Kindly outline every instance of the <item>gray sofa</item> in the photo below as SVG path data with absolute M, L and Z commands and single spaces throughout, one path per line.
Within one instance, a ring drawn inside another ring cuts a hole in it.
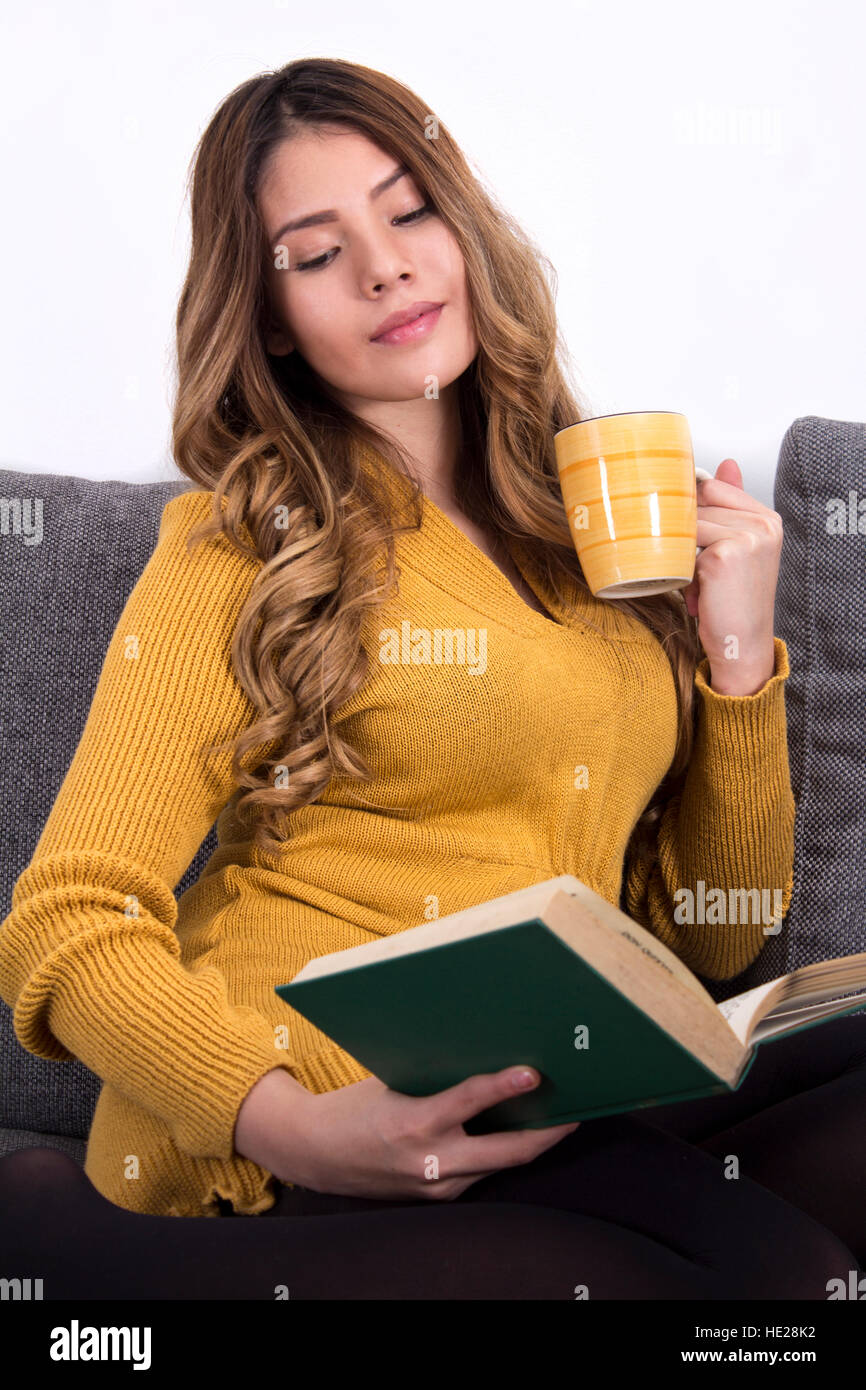
M 787 643 L 792 667 L 786 690 L 792 782 L 797 808 L 795 890 L 783 931 L 770 939 L 758 961 L 735 980 L 706 985 L 718 1000 L 806 963 L 866 949 L 866 754 L 859 728 L 862 695 L 866 686 L 866 624 L 859 595 L 866 587 L 862 539 L 856 528 L 840 535 L 827 530 L 828 499 L 866 495 L 866 425 L 805 416 L 794 421 L 781 441 L 773 503 L 783 517 L 785 532 L 776 614 L 776 631 Z M 13 884 L 28 862 L 79 740 L 108 643 L 129 594 L 155 545 L 162 509 L 187 481 L 138 484 L 0 470 L 0 690 L 3 755 L 0 761 L 0 922 L 9 913 Z M 87 1135 L 101 1083 L 82 1063 L 45 1061 L 23 1051 L 14 1034 L 10 1009 L 0 1000 L 0 1155 L 22 1148 L 50 1145 L 83 1162 Z M 216 843 L 213 827 L 174 893 L 179 895 L 197 878 Z M 42 499 L 42 534 L 27 535 L 32 499 Z

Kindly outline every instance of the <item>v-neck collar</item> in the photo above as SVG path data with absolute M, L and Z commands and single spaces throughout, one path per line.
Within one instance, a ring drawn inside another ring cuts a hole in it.
M 569 575 L 563 577 L 564 601 L 560 601 L 520 539 L 502 537 L 522 577 L 552 616 L 544 616 L 527 604 L 501 569 L 431 498 L 424 494 L 421 530 L 402 532 L 396 540 L 409 564 L 423 573 L 427 579 L 452 596 L 465 600 L 470 595 L 481 611 L 512 630 L 528 636 L 558 637 L 590 625 L 600 629 L 606 636 L 635 641 L 628 618 L 583 589 L 577 580 Z M 389 485 L 397 503 L 410 501 L 411 481 L 378 453 L 362 447 L 361 463 Z M 649 637 L 642 624 L 636 624 Z
M 503 535 L 503 542 L 525 581 L 547 609 L 550 616 L 543 615 L 526 603 L 507 576 L 487 553 L 482 549 L 425 493 L 423 529 L 434 539 L 438 554 L 459 556 L 459 574 L 453 574 L 454 584 L 449 591 L 466 595 L 466 586 L 460 580 L 465 576 L 489 612 L 502 620 L 505 616 L 502 603 L 507 603 L 508 625 L 520 624 L 528 633 L 548 632 L 552 629 L 562 629 L 565 623 L 559 606 L 541 583 L 540 576 L 530 571 L 528 558 L 513 538 Z M 435 573 L 427 576 L 443 581 L 442 567 L 436 566 Z

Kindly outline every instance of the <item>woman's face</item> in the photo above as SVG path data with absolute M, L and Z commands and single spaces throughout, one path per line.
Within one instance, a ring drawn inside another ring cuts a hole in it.
M 464 260 L 453 234 L 436 211 L 421 211 L 425 201 L 409 172 L 391 181 L 399 163 L 363 135 L 329 126 L 323 133 L 306 132 L 282 143 L 276 150 L 260 187 L 259 202 L 270 252 L 267 286 L 275 316 L 267 338 L 268 351 L 279 356 L 296 349 L 352 411 L 364 415 L 364 402 L 402 402 L 426 397 L 430 401 L 460 376 L 479 350 L 469 307 Z M 418 302 L 442 305 L 439 315 L 431 314 L 425 334 L 399 342 L 373 341 L 384 319 Z M 284 224 L 315 216 L 319 223 L 286 231 Z

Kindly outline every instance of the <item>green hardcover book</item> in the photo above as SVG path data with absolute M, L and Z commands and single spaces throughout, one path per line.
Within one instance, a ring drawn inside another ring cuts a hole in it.
M 527 1062 L 543 1076 L 537 1089 L 491 1107 L 464 1124 L 470 1134 L 565 1123 L 735 1090 L 749 1071 L 759 1044 L 862 1007 L 866 994 L 848 993 L 866 986 L 866 953 L 811 965 L 717 1004 L 678 957 L 635 921 L 571 875 L 563 875 L 378 940 L 311 960 L 289 983 L 275 987 L 278 995 L 392 1089 L 417 1097 L 439 1092 L 472 1076 Z

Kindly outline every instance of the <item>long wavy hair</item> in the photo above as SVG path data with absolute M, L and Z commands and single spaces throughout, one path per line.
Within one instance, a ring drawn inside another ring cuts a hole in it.
M 398 442 L 348 411 L 297 351 L 284 358 L 268 353 L 265 335 L 270 312 L 265 273 L 269 251 L 257 200 L 262 174 L 275 147 L 302 130 L 333 125 L 361 133 L 409 168 L 425 199 L 446 222 L 462 250 L 479 351 L 458 382 L 462 469 L 457 484 L 460 508 L 484 528 L 520 541 L 557 595 L 566 575 L 588 590 L 571 538 L 555 465 L 554 432 L 591 414 L 576 387 L 555 314 L 556 274 L 548 260 L 481 184 L 441 120 L 435 138 L 427 138 L 431 114 L 420 98 L 389 75 L 346 60 L 307 58 L 250 79 L 228 94 L 203 132 L 190 163 L 191 255 L 176 315 L 177 385 L 172 427 L 173 456 L 184 476 L 213 493 L 213 515 L 192 533 L 190 545 L 221 532 L 234 547 L 262 562 L 232 636 L 232 669 L 260 717 L 229 744 L 235 791 L 234 810 L 261 848 L 274 848 L 289 835 L 288 813 L 318 798 L 335 774 L 369 781 L 370 767 L 333 725 L 333 716 L 362 684 L 369 665 L 360 630 L 365 610 L 384 601 L 397 581 L 393 541 L 399 532 L 422 524 L 423 493 Z M 610 601 L 646 624 L 661 642 L 672 666 L 678 698 L 678 734 L 673 762 L 634 828 L 628 854 L 652 864 L 655 825 L 665 801 L 681 789 L 695 737 L 693 679 L 703 649 L 680 590 L 648 598 Z M 411 505 L 406 519 L 395 512 L 394 493 L 359 463 L 365 448 L 410 481 Z

